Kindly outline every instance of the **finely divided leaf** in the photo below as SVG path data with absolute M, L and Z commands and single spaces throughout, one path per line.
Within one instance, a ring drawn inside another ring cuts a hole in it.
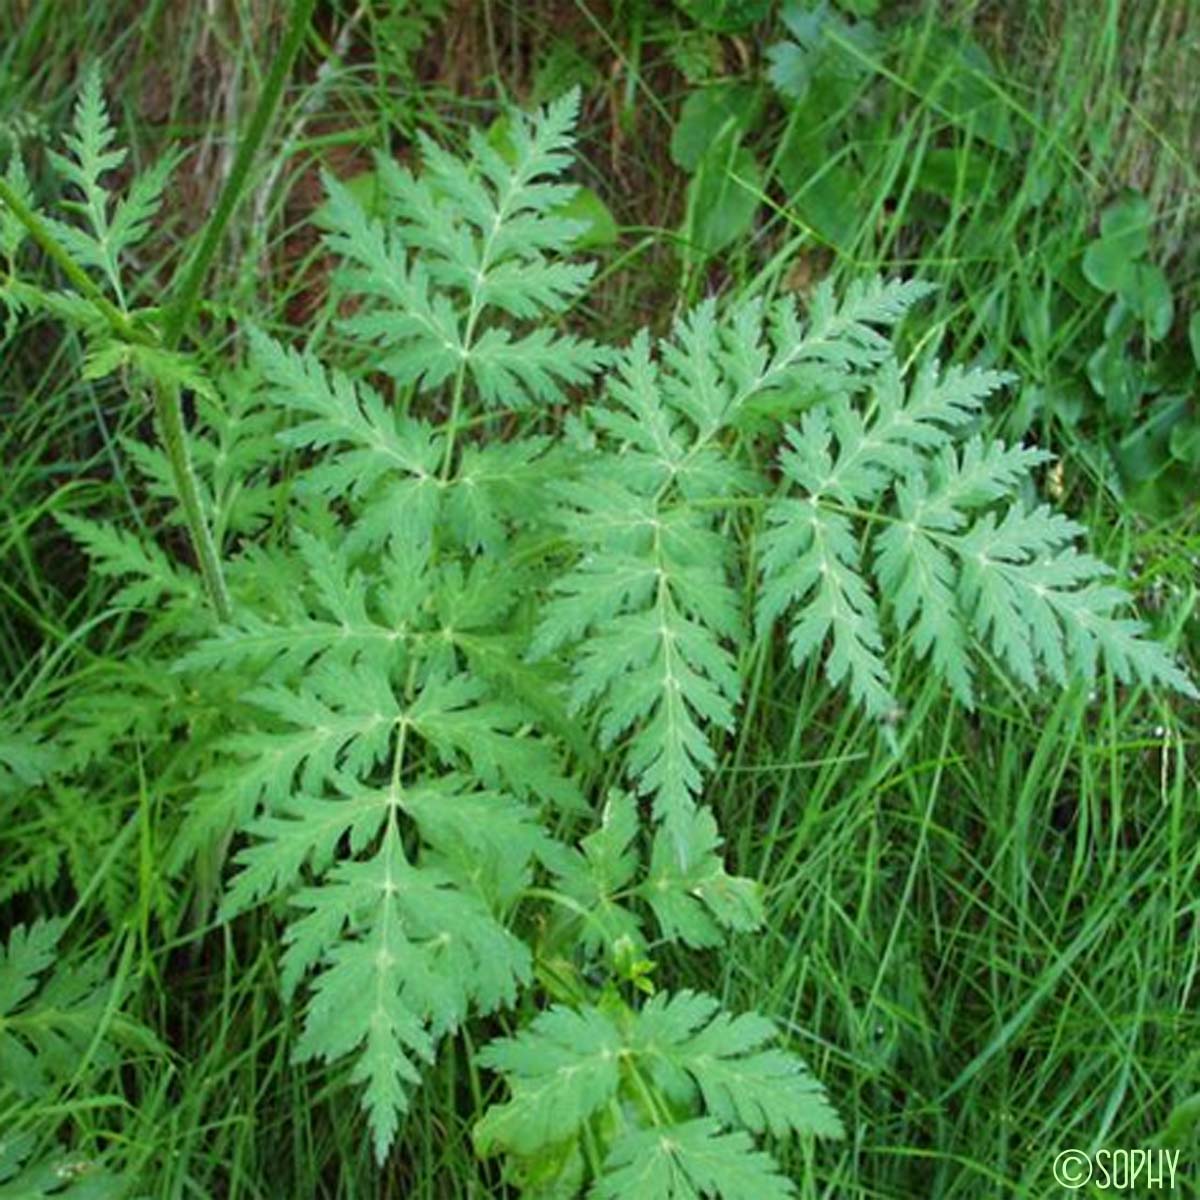
M 400 382 L 429 390 L 452 380 L 456 402 L 468 378 L 484 407 L 518 409 L 564 401 L 566 387 L 586 382 L 610 360 L 609 352 L 588 340 L 541 325 L 518 333 L 512 326 L 560 313 L 585 290 L 594 267 L 566 261 L 581 225 L 552 215 L 576 189 L 553 181 L 567 168 L 579 93 L 573 93 L 529 118 L 519 115 L 512 121 L 512 162 L 477 135 L 472 138 L 473 163 L 469 165 L 421 136 L 423 170 L 418 177 L 383 155 L 376 161 L 389 228 L 367 218 L 346 187 L 327 176 L 326 243 L 347 265 L 345 283 L 370 301 L 366 309 L 342 321 L 348 333 L 382 349 L 382 367 Z
M 98 523 L 66 513 L 59 513 L 55 518 L 86 551 L 97 574 L 103 577 L 133 577 L 131 582 L 125 583 L 112 597 L 112 604 L 146 608 L 167 599 L 196 603 L 201 590 L 196 580 L 188 575 L 155 544 L 118 528 Z
M 425 546 L 432 537 L 442 501 L 442 486 L 438 473 L 444 452 L 442 440 L 426 423 L 393 413 L 375 391 L 364 384 L 356 384 L 338 371 L 327 372 L 312 356 L 287 349 L 263 335 L 252 336 L 253 360 L 266 383 L 270 400 L 306 418 L 280 435 L 285 444 L 322 451 L 321 459 L 308 467 L 301 481 L 302 490 L 328 497 L 353 496 L 363 501 L 354 535 L 357 543 L 374 547 L 394 540 L 409 547 Z
M 415 868 L 407 861 L 394 825 L 390 824 L 378 853 L 367 862 L 342 861 L 328 873 L 326 884 L 299 892 L 294 904 L 308 912 L 289 927 L 284 965 L 284 986 L 290 993 L 306 970 L 317 967 L 296 1057 L 336 1060 L 348 1054 L 355 1057 L 353 1080 L 367 1084 L 364 1095 L 378 1158 L 382 1163 L 407 1104 L 405 1085 L 418 1081 L 418 1060 L 431 1061 L 434 1039 L 457 1026 L 472 1007 L 485 1012 L 514 1001 L 517 985 L 528 982 L 531 967 L 526 947 L 496 921 L 479 898 L 456 887 L 445 875 L 427 867 Z
M 640 1014 L 630 1039 L 630 1047 L 669 1095 L 684 1097 L 684 1076 L 698 1087 L 707 1111 L 726 1124 L 743 1125 L 755 1132 L 769 1131 L 777 1135 L 794 1131 L 836 1138 L 843 1134 L 841 1123 L 821 1088 L 797 1056 L 767 1045 L 778 1036 L 771 1022 L 751 1012 L 733 1016 L 721 1010 L 713 998 L 686 990 L 669 996 L 663 992 L 649 1000 Z
M 714 1200 L 785 1200 L 795 1194 L 795 1188 L 768 1155 L 754 1149 L 751 1139 L 743 1131 L 725 1132 L 717 1120 L 702 1117 L 682 1124 L 632 1131 L 617 1139 L 606 1159 L 604 1173 L 588 1194 L 590 1200 L 625 1200 L 635 1196 L 642 1200 L 699 1200 L 700 1196 Z
M 1074 548 L 1082 527 L 1044 507 L 1028 512 L 1020 505 L 976 513 L 1010 495 L 1032 467 L 1046 460 L 1045 452 L 970 438 L 957 450 L 952 442 L 976 417 L 985 398 L 1009 379 L 998 372 L 952 368 L 943 372 L 929 359 L 906 385 L 894 362 L 883 366 L 874 379 L 874 405 L 862 413 L 847 394 L 834 395 L 806 412 L 797 428 L 788 428 L 780 463 L 787 484 L 769 506 L 759 558 L 758 628 L 764 633 L 778 618 L 791 613 L 788 638 L 796 665 L 823 655 L 827 679 L 835 685 L 848 680 L 852 697 L 872 716 L 887 719 L 896 708 L 885 653 L 884 622 L 890 617 L 966 705 L 974 702 L 970 639 L 985 641 L 999 660 L 1026 686 L 1035 687 L 1044 675 L 1064 685 L 1074 673 L 1090 677 L 1102 652 L 1121 679 L 1161 683 L 1191 695 L 1192 684 L 1159 647 L 1141 637 L 1142 626 L 1109 615 L 1124 596 L 1095 582 L 1110 572 L 1099 561 Z M 868 520 L 877 524 L 871 560 L 864 552 Z
M 723 930 L 748 931 L 759 927 L 764 919 L 758 881 L 728 874 L 719 854 L 721 843 L 715 819 L 707 809 L 695 809 L 683 823 L 683 854 L 661 828 L 655 832 L 649 873 L 636 890 L 653 910 L 663 936 L 696 947 L 715 946 L 723 941 Z
M 77 263 L 100 270 L 123 308 L 125 302 L 119 261 L 126 250 L 145 239 L 158 212 L 168 178 L 179 160 L 179 154 L 168 155 L 135 177 L 125 198 L 112 209 L 112 197 L 105 178 L 123 165 L 128 151 L 114 146 L 115 134 L 103 97 L 98 64 L 87 69 L 74 115 L 73 132 L 64 139 L 70 154 L 63 155 L 49 150 L 48 157 L 57 174 L 72 188 L 71 198 L 62 200 L 62 207 L 83 217 L 86 228 L 45 217 L 44 222 Z
M 635 844 L 640 829 L 636 803 L 626 792 L 615 792 L 605 802 L 598 828 L 581 840 L 579 851 L 555 847 L 551 864 L 558 889 L 568 896 L 581 916 L 578 935 L 579 945 L 589 954 L 602 950 L 612 954 L 619 945 L 643 946 L 640 921 L 628 906 L 622 893 L 627 891 L 639 865 Z
M 685 991 L 673 997 L 657 994 L 637 1013 L 610 999 L 605 1007 L 551 1008 L 518 1035 L 491 1043 L 480 1055 L 482 1063 L 506 1076 L 512 1099 L 489 1110 L 476 1128 L 475 1141 L 481 1154 L 506 1150 L 519 1160 L 560 1153 L 569 1138 L 612 1144 L 589 1196 L 665 1197 L 790 1195 L 790 1186 L 741 1129 L 782 1134 L 795 1131 L 837 1138 L 842 1132 L 840 1121 L 799 1058 L 767 1044 L 776 1037 L 773 1025 L 753 1013 L 731 1018 L 709 997 Z
M 812 499 L 786 499 L 775 502 L 768 515 L 771 526 L 763 538 L 760 565 L 763 581 L 758 607 L 758 626 L 762 632 L 784 611 L 797 610 L 788 638 L 794 664 L 799 666 L 822 653 L 827 641 L 832 642 L 825 668 L 828 679 L 835 687 L 848 677 L 852 694 L 872 715 L 881 716 L 896 708 L 883 655 L 884 647 L 875 600 L 866 581 L 854 526 L 846 516 L 827 509 Z
M 13 1013 L 38 988 L 38 976 L 49 969 L 55 961 L 57 944 L 65 926 L 61 919 L 35 921 L 29 928 L 19 924 L 12 930 L 6 947 L 0 945 L 0 1017 Z
M 504 1073 L 510 1082 L 513 1097 L 505 1104 L 492 1107 L 476 1127 L 475 1142 L 480 1153 L 489 1154 L 500 1148 L 528 1155 L 567 1136 L 614 1099 L 619 1085 L 621 1040 L 617 1030 L 606 1016 L 593 1008 L 577 1012 L 557 1005 L 539 1016 L 516 1037 L 493 1042 L 478 1054 L 480 1065 Z

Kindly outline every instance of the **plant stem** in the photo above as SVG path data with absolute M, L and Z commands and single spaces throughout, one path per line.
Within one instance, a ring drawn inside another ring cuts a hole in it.
M 177 346 L 193 313 L 210 264 L 218 249 L 221 237 L 241 197 L 250 167 L 276 108 L 292 66 L 307 31 L 316 0 L 295 0 L 289 26 L 282 45 L 274 60 L 263 90 L 238 149 L 230 174 L 222 190 L 215 213 L 207 225 L 200 246 L 183 270 L 183 279 L 172 284 L 173 299 L 164 316 L 163 323 L 164 344 L 172 350 Z
M 232 608 L 223 576 L 218 552 L 205 518 L 186 440 L 178 389 L 156 381 L 153 390 L 155 412 L 163 444 L 171 466 L 177 497 L 183 510 L 191 541 L 214 612 L 219 621 L 226 622 L 232 618 Z M 0 178 L 0 202 L 10 209 L 50 260 L 60 267 L 77 292 L 91 303 L 119 340 L 135 345 L 156 346 L 155 339 L 150 333 L 135 326 L 126 313 L 111 303 L 98 286 L 75 262 L 67 251 L 31 209 Z
M 232 621 L 232 607 L 221 564 L 219 552 L 204 513 L 187 443 L 178 388 L 156 382 L 154 390 L 154 404 L 160 435 L 171 465 L 177 498 L 183 510 L 191 541 L 214 613 L 220 623 Z
M 204 230 L 204 236 L 180 283 L 172 284 L 173 300 L 163 317 L 163 340 L 168 349 L 176 349 L 194 312 L 203 283 L 227 225 L 243 192 L 246 178 L 273 115 L 309 25 L 316 0 L 295 0 L 285 40 L 275 59 L 219 199 L 216 211 Z M 217 619 L 223 623 L 232 619 L 232 607 L 223 574 L 219 552 L 203 512 L 188 449 L 178 390 L 161 385 L 155 388 L 155 405 L 162 438 L 171 462 L 178 498 L 184 510 L 193 545 Z

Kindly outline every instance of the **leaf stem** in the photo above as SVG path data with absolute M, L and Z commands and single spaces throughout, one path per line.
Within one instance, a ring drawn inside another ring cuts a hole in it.
M 194 312 L 205 279 L 224 232 L 243 194 L 245 182 L 309 27 L 316 0 L 295 0 L 284 41 L 275 59 L 220 196 L 215 213 L 207 225 L 199 247 L 184 270 L 182 281 L 172 283 L 173 299 L 163 316 L 162 329 L 166 349 L 176 349 Z M 163 441 L 171 462 L 177 492 L 216 617 L 222 624 L 232 620 L 232 608 L 222 569 L 219 551 L 204 515 L 188 448 L 178 389 L 160 384 L 155 387 L 155 406 Z
M 646 1106 L 647 1114 L 657 1128 L 671 1123 L 669 1114 L 665 1111 L 655 1091 L 647 1082 L 639 1070 L 632 1056 L 625 1058 L 623 1064 L 627 1071 L 628 1078 Z

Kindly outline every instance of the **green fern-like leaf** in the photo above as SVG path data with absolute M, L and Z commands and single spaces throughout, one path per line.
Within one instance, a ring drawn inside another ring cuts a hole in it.
M 115 1174 L 93 1158 L 61 1152 L 47 1159 L 35 1157 L 38 1138 L 32 1133 L 3 1136 L 0 1140 L 0 1200 L 118 1200 L 128 1196 L 135 1185 L 133 1178 Z
M 999 515 L 991 508 L 1014 488 L 1045 453 L 970 439 L 958 451 L 955 438 L 1007 377 L 991 372 L 922 366 L 907 388 L 893 362 L 875 376 L 874 403 L 864 418 L 845 396 L 809 411 L 798 428 L 789 429 L 780 464 L 789 487 L 771 503 L 759 564 L 763 580 L 756 614 L 762 632 L 786 612 L 795 613 L 787 635 L 797 666 L 824 654 L 826 676 L 835 686 L 848 679 L 852 696 L 872 715 L 883 718 L 897 707 L 885 655 L 884 622 L 877 596 L 887 596 L 889 613 L 965 704 L 973 704 L 971 639 L 983 641 L 1023 684 L 1035 687 L 1043 674 L 1064 685 L 1072 674 L 1091 679 L 1102 655 L 1122 680 L 1158 683 L 1195 696 L 1193 685 L 1139 623 L 1111 615 L 1127 598 L 1117 589 L 1097 584 L 1110 570 L 1072 545 L 1084 529 L 1043 506 L 1030 512 L 1012 502 Z M 870 506 L 880 510 L 883 527 L 874 538 L 870 567 L 861 512 Z
M 13 928 L 6 945 L 0 948 L 0 1100 L 8 1088 L 25 1097 L 45 1098 L 54 1083 L 71 1079 L 85 1053 L 96 1066 L 112 1065 L 117 1046 L 145 1049 L 156 1045 L 155 1039 L 139 1025 L 112 1010 L 114 986 L 107 978 L 102 964 L 94 960 L 59 964 L 58 946 L 66 924 L 58 918 Z M 96 1029 L 103 1019 L 106 1038 L 94 1046 Z
M 58 1091 L 118 1065 L 125 1052 L 142 1054 L 163 1049 L 150 1031 L 121 1013 L 119 987 L 99 961 L 70 954 L 60 945 L 67 923 L 58 918 L 13 927 L 5 944 L 0 943 L 0 1109 L 12 1123 L 0 1130 L 0 1197 L 23 1200 L 36 1197 L 118 1198 L 129 1195 L 133 1180 L 121 1177 L 89 1153 L 45 1152 L 46 1134 L 53 1131 L 60 1095 Z M 52 1114 L 44 1131 L 37 1128 L 45 1112 Z
M 369 301 L 370 309 L 343 321 L 352 336 L 387 349 L 379 365 L 396 379 L 429 390 L 455 380 L 456 395 L 468 377 L 484 406 L 517 409 L 562 401 L 564 386 L 587 382 L 607 361 L 608 353 L 587 340 L 543 326 L 521 331 L 519 323 L 559 313 L 583 292 L 593 268 L 565 258 L 582 225 L 553 214 L 576 190 L 555 180 L 568 165 L 579 94 L 572 93 L 531 119 L 513 121 L 511 161 L 500 155 L 480 133 L 472 134 L 470 166 L 422 136 L 423 171 L 418 178 L 383 155 L 377 161 L 386 226 L 368 220 L 347 188 L 327 177 L 327 243 L 345 264 L 345 284 Z
M 609 746 L 625 736 L 628 768 L 642 792 L 654 795 L 656 815 L 668 823 L 684 866 L 689 814 L 716 760 L 708 730 L 732 730 L 740 686 L 732 648 L 743 639 L 744 622 L 722 507 L 730 500 L 758 492 L 762 485 L 725 447 L 757 400 L 815 381 L 841 381 L 849 371 L 876 366 L 891 350 L 880 329 L 900 318 L 928 289 L 918 285 L 875 283 L 854 288 L 840 307 L 827 287 L 819 290 L 808 323 L 801 320 L 791 300 L 765 311 L 757 302 L 744 305 L 724 325 L 710 302 L 683 318 L 654 354 L 648 334 L 637 336 L 610 376 L 606 400 L 588 413 L 607 456 L 560 488 L 563 528 L 581 547 L 578 564 L 556 584 L 531 648 L 536 658 L 576 645 L 572 706 L 597 710 L 601 743 Z M 901 412 L 894 402 L 880 423 L 879 446 L 894 447 L 888 463 L 911 461 L 910 443 L 923 444 L 970 405 L 975 393 L 951 391 L 928 396 L 920 412 Z M 881 648 L 869 612 L 851 611 L 859 625 L 851 642 L 855 659 L 871 660 Z M 767 609 L 787 596 L 787 582 L 778 582 Z M 856 676 L 870 679 L 880 698 L 885 694 L 877 670 Z M 870 470 L 868 453 L 858 470 Z
M 475 1129 L 476 1145 L 483 1154 L 505 1151 L 519 1160 L 551 1153 L 589 1124 L 593 1141 L 609 1148 L 590 1196 L 639 1195 L 647 1200 L 692 1195 L 739 1197 L 754 1194 L 791 1195 L 791 1187 L 767 1156 L 755 1150 L 747 1131 L 841 1136 L 843 1127 L 818 1086 L 795 1055 L 767 1046 L 776 1034 L 770 1022 L 752 1014 L 730 1017 L 709 997 L 685 991 L 673 997 L 655 995 L 639 1013 L 622 1007 L 573 1010 L 559 1005 L 542 1014 L 523 1033 L 491 1043 L 480 1055 L 483 1064 L 504 1074 L 512 1093 L 510 1101 L 490 1109 Z
M 778 1136 L 796 1130 L 835 1138 L 842 1135 L 842 1125 L 820 1088 L 796 1057 L 778 1049 L 764 1048 L 778 1036 L 772 1023 L 752 1012 L 733 1016 L 721 1011 L 715 999 L 685 990 L 672 996 L 660 994 L 649 1001 L 638 1017 L 630 1041 L 632 1051 L 668 1097 L 684 1101 L 693 1087 L 698 1088 L 707 1111 L 727 1125 L 742 1125 L 754 1132 L 770 1131 Z
M 656 831 L 648 874 L 637 890 L 653 911 L 662 935 L 670 940 L 676 938 L 693 947 L 716 946 L 724 939 L 724 931 L 746 932 L 759 927 L 764 919 L 759 886 L 754 880 L 729 874 L 719 853 L 721 840 L 715 819 L 709 810 L 699 809 L 689 815 L 683 830 L 683 853 L 679 855 L 677 845 L 660 830 Z
M 0 723 L 0 796 L 14 795 L 41 782 L 51 771 L 55 762 L 53 748 L 40 739 L 32 732 L 7 723 Z
M 197 662 L 244 663 L 263 653 L 278 678 L 246 696 L 261 717 L 256 726 L 229 739 L 226 751 L 242 765 L 228 775 L 227 796 L 216 808 L 249 834 L 223 908 L 227 918 L 311 879 L 293 898 L 304 914 L 289 925 L 283 975 L 288 994 L 312 974 L 300 1058 L 349 1059 L 369 1116 L 378 1155 L 384 1157 L 407 1105 L 406 1094 L 439 1039 L 469 1015 L 511 1003 L 531 975 L 529 951 L 498 919 L 530 882 L 531 865 L 548 841 L 530 806 L 547 802 L 578 805 L 574 790 L 557 769 L 554 751 L 545 740 L 528 736 L 526 715 L 517 704 L 493 697 L 483 681 L 460 671 L 448 675 L 444 638 L 364 638 L 352 630 L 388 632 L 370 613 L 366 582 L 338 570 L 344 561 L 317 539 L 304 540 L 305 554 L 314 567 L 313 588 L 333 617 L 294 658 L 275 641 L 262 647 L 255 628 L 237 630 L 214 643 Z M 415 857 L 402 846 L 401 829 L 417 844 Z M 340 634 L 359 648 L 333 650 Z M 207 804 L 200 825 L 217 829 Z M 408 610 L 415 624 L 430 619 Z M 246 638 L 256 642 L 247 659 Z
M 86 72 L 74 116 L 74 132 L 65 138 L 69 154 L 48 153 L 52 166 L 76 194 L 63 205 L 83 219 L 83 226 L 50 220 L 51 230 L 78 263 L 99 270 L 114 294 L 124 307 L 124 292 L 120 259 L 124 251 L 144 240 L 161 205 L 163 190 L 178 159 L 168 155 L 136 176 L 127 194 L 114 205 L 105 178 L 122 166 L 128 152 L 114 145 L 116 136 L 104 101 L 98 64 Z
M 338 373 L 328 373 L 310 356 L 302 356 L 259 334 L 252 342 L 255 364 L 270 389 L 270 399 L 305 418 L 281 436 L 288 445 L 324 451 L 321 461 L 304 474 L 303 489 L 327 497 L 349 496 L 370 500 L 360 515 L 357 535 L 371 545 L 394 539 L 410 546 L 427 543 L 432 535 L 441 502 L 441 488 L 437 473 L 444 449 L 428 424 L 389 412 L 378 394 Z
M 166 598 L 194 604 L 201 594 L 198 581 L 184 572 L 157 546 L 117 529 L 66 513 L 58 515 L 58 521 L 86 551 L 97 574 L 103 577 L 133 577 L 133 581 L 123 585 L 112 597 L 112 603 L 147 607 Z
M 306 914 L 290 926 L 284 964 L 284 985 L 289 992 L 308 969 L 317 969 L 297 1058 L 337 1059 L 349 1053 L 356 1057 L 352 1080 L 365 1084 L 363 1102 L 369 1116 L 378 1159 L 384 1159 L 406 1105 L 405 1086 L 419 1080 L 415 1060 L 432 1060 L 434 1039 L 456 1026 L 472 1008 L 486 1012 L 515 999 L 517 985 L 529 980 L 530 968 L 527 949 L 494 919 L 482 901 L 430 866 L 414 867 L 406 860 L 395 826 L 390 824 L 377 854 L 365 861 L 345 861 L 333 867 L 324 886 L 302 890 L 294 901 Z
M 794 1186 L 767 1155 L 754 1149 L 752 1139 L 743 1131 L 728 1132 L 713 1118 L 701 1118 L 664 1128 L 639 1129 L 628 1133 L 615 1142 L 605 1162 L 605 1173 L 589 1193 L 589 1200 L 618 1200 L 630 1196 L 643 1196 L 650 1200 L 693 1200 L 697 1197 L 718 1197 L 722 1200 L 782 1200 L 795 1194 Z
M 6 339 L 14 335 L 23 311 L 33 305 L 24 297 L 25 291 L 15 276 L 18 255 L 28 236 L 26 228 L 6 206 L 0 204 L 0 256 L 4 261 L 4 273 L 0 280 L 0 301 L 5 313 L 3 331 Z M 14 151 L 7 162 L 3 180 L 26 208 L 36 211 L 30 183 L 20 154 Z
M 484 1154 L 503 1147 L 517 1154 L 531 1154 L 574 1133 L 590 1117 L 614 1100 L 620 1085 L 622 1038 L 606 1015 L 592 1008 L 579 1012 L 557 1006 L 538 1017 L 527 1030 L 513 1038 L 492 1043 L 480 1053 L 481 1065 L 505 1073 L 513 1083 L 513 1098 L 503 1106 L 491 1108 L 476 1130 L 476 1144 Z
M 188 726 L 167 778 L 189 781 L 191 811 L 172 854 L 177 868 L 199 856 L 201 909 L 229 851 L 224 921 L 269 903 L 288 913 L 283 990 L 304 996 L 299 1059 L 322 1061 L 357 1085 L 381 1162 L 440 1038 L 474 1015 L 510 1006 L 536 978 L 558 1003 L 479 1057 L 510 1089 L 475 1131 L 481 1152 L 506 1154 L 536 1195 L 786 1197 L 794 1189 L 752 1138 L 840 1134 L 840 1121 L 812 1077 L 761 1016 L 727 1014 L 705 995 L 654 992 L 650 949 L 658 939 L 709 948 L 763 920 L 758 885 L 727 871 L 719 829 L 701 799 L 736 731 L 744 673 L 782 622 L 795 666 L 815 665 L 875 718 L 897 710 L 896 650 L 929 664 L 964 704 L 975 700 L 977 646 L 1025 686 L 1089 676 L 1104 662 L 1121 678 L 1195 693 L 1185 674 L 1118 609 L 1124 598 L 1067 518 L 1014 499 L 1045 454 L 982 439 L 983 408 L 1007 376 L 922 361 L 907 378 L 893 356 L 891 329 L 929 289 L 916 281 L 821 284 L 805 307 L 792 298 L 699 303 L 659 339 L 644 331 L 615 352 L 575 332 L 593 267 L 573 257 L 582 223 L 564 218 L 577 94 L 510 123 L 504 154 L 475 133 L 465 160 L 421 136 L 419 169 L 379 158 L 380 205 L 370 214 L 332 177 L 321 217 L 334 271 L 338 341 L 293 346 L 252 331 L 245 369 L 212 382 L 188 356 L 96 327 L 92 305 L 5 279 L 10 314 L 38 304 L 86 328 L 92 377 L 122 369 L 195 394 L 200 503 L 220 537 L 233 615 L 198 638 L 192 576 L 134 537 L 75 518 L 63 519 L 102 575 L 123 580 L 116 601 L 146 610 L 155 647 L 179 648 L 170 674 L 149 654 L 114 679 L 137 684 L 73 696 L 64 707 L 63 774 L 98 765 L 115 741 L 165 742 Z M 121 160 L 94 75 L 84 90 L 68 152 L 53 161 L 69 187 L 72 219 L 50 228 L 128 313 L 120 256 L 149 230 L 168 167 L 141 176 L 119 201 L 107 185 Z M 21 1017 L 29 981 L 46 974 L 36 932 L 11 939 L 9 981 Z M 0 787 L 14 792 L 42 776 L 27 742 L 0 751 Z M 153 498 L 170 498 L 172 471 L 161 452 L 131 448 Z M 0 1006 L 0 1050 L 23 1066 L 33 1044 Z M 0 247 L 10 272 L 24 236 L 0 213 Z M 579 830 L 591 791 L 612 785 L 597 826 Z M 559 439 L 550 423 L 568 401 L 578 408 Z M 60 790 L 83 813 L 84 783 L 70 779 Z M 143 310 L 129 327 L 149 332 L 155 313 Z M 63 855 L 80 877 L 87 855 Z
M 650 910 L 663 937 L 698 947 L 717 945 L 728 931 L 746 931 L 759 927 L 763 917 L 758 885 L 752 880 L 728 874 L 719 853 L 721 843 L 714 818 L 706 810 L 693 810 L 682 827 L 682 862 L 676 839 L 662 826 L 654 832 L 648 873 L 637 883 L 640 861 L 636 845 L 641 829 L 635 802 L 627 793 L 617 792 L 607 799 L 598 828 L 582 839 L 579 851 L 551 850 L 550 864 L 561 892 L 571 899 L 571 911 L 584 917 L 575 936 L 590 953 L 605 947 L 613 955 L 628 947 L 643 955 L 647 949 L 644 914 L 633 904 L 638 900 Z

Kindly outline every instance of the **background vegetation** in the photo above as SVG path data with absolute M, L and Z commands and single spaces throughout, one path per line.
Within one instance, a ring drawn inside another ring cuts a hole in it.
M 1196 669 L 1200 649 L 1195 603 L 1200 544 L 1200 242 L 1196 237 L 1200 10 L 1188 0 L 1005 3 L 863 0 L 782 8 L 768 0 L 637 3 L 326 0 L 207 289 L 204 354 L 229 355 L 236 310 L 282 337 L 329 323 L 328 265 L 310 220 L 321 202 L 318 167 L 353 180 L 381 145 L 406 161 L 417 128 L 453 139 L 496 118 L 501 100 L 530 105 L 582 86 L 591 250 L 604 264 L 591 315 L 616 340 L 768 272 L 804 295 L 821 279 L 903 274 L 941 285 L 924 329 L 951 359 L 1015 369 L 1022 387 L 993 410 L 997 428 L 1055 451 L 1043 485 L 1092 529 L 1098 553 L 1121 566 L 1146 615 Z M 946 705 L 941 684 L 909 686 L 899 758 L 863 734 L 861 718 L 810 679 L 764 665 L 709 791 L 735 871 L 763 881 L 768 929 L 721 952 L 673 956 L 659 968 L 671 985 L 702 988 L 778 1020 L 841 1108 L 848 1139 L 784 1152 L 802 1197 L 1053 1196 L 1050 1162 L 1063 1147 L 1182 1145 L 1185 1187 L 1200 1195 L 1194 1095 L 1200 1089 L 1197 708 L 1109 685 L 1037 701 L 996 689 L 974 716 Z M 164 739 L 104 715 L 109 769 L 86 787 L 57 785 L 10 730 L 68 706 L 140 630 L 54 519 L 75 513 L 160 531 L 171 507 L 130 468 L 150 421 L 115 381 L 83 381 L 80 344 L 51 324 L 8 325 L 0 345 L 0 556 L 0 933 L 55 913 L 73 965 L 54 1003 L 81 1016 L 65 1080 L 32 1099 L 0 1061 L 0 1196 L 18 1137 L 61 1155 L 45 1189 L 108 1195 L 104 1165 L 154 1196 L 484 1196 L 501 1189 L 470 1152 L 470 1047 L 464 1034 L 433 1067 L 391 1160 L 377 1169 L 356 1107 L 316 1069 L 291 1065 L 297 1023 L 279 1003 L 272 925 L 240 937 L 208 917 L 213 879 L 169 874 L 170 842 L 192 770 L 186 738 Z M 138 169 L 178 145 L 186 155 L 140 265 L 141 303 L 164 284 L 209 214 L 286 22 L 283 0 L 119 0 L 106 4 L 11 0 L 0 11 L 0 159 L 19 147 L 37 191 L 68 122 L 83 65 L 99 60 L 111 110 Z M 168 683 L 147 679 L 170 705 L 189 701 Z M 189 553 L 179 529 L 165 528 L 162 544 Z M 121 1052 L 97 1059 L 102 1028 Z

